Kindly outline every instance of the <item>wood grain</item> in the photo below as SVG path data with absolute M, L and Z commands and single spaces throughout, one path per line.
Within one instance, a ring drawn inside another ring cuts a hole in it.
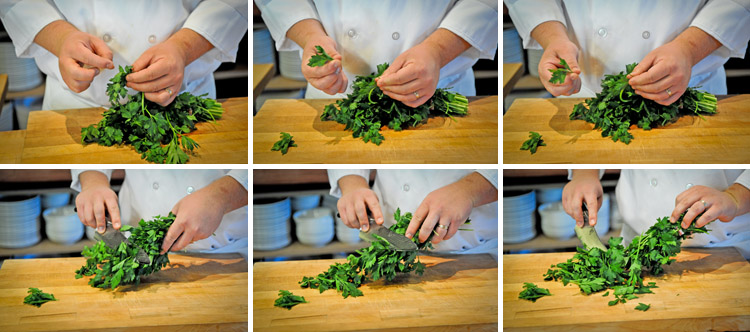
M 456 117 L 456 122 L 444 117 L 433 117 L 419 127 L 397 132 L 384 127 L 381 131 L 386 138 L 380 146 L 363 142 L 361 138 L 353 138 L 351 131 L 344 130 L 344 125 L 331 121 L 321 121 L 320 116 L 325 106 L 336 101 L 327 99 L 285 100 L 268 100 L 253 119 L 253 164 L 312 163 L 335 164 L 341 163 L 362 164 L 397 163 L 411 164 L 436 163 L 442 164 L 447 163 L 465 164 L 482 163 L 496 164 L 498 155 L 497 139 L 498 119 L 498 96 L 488 97 L 470 97 L 469 114 L 463 117 Z M 275 141 L 279 141 L 279 132 L 290 132 L 299 147 L 292 147 L 286 155 L 270 150 Z
M 574 253 L 521 254 L 503 256 L 503 325 L 506 331 L 550 331 L 645 330 L 655 331 L 678 330 L 705 331 L 750 330 L 750 264 L 733 247 L 725 248 L 697 249 L 685 249 L 676 257 L 677 261 L 666 267 L 664 275 L 644 277 L 644 282 L 654 281 L 660 287 L 653 290 L 655 294 L 643 294 L 637 299 L 613 306 L 608 306 L 607 302 L 614 299 L 613 293 L 606 297 L 599 293 L 586 296 L 574 285 L 563 286 L 561 282 L 547 282 L 542 279 L 551 264 L 563 262 L 572 257 Z M 531 282 L 542 288 L 548 288 L 553 295 L 539 299 L 536 303 L 517 298 L 525 282 Z M 645 312 L 634 310 L 639 302 L 650 304 L 651 308 Z
M 116 291 L 93 288 L 87 284 L 88 278 L 74 279 L 75 271 L 85 263 L 85 258 L 69 258 L 6 260 L 0 269 L 0 331 L 77 330 L 128 330 L 139 331 L 148 330 L 171 331 L 200 330 L 248 330 L 248 304 L 248 265 L 246 260 L 237 255 L 219 255 L 199 256 L 169 254 L 171 265 L 156 274 L 143 279 L 139 286 L 128 285 L 121 287 Z M 39 308 L 22 303 L 29 287 L 35 287 L 54 295 L 59 301 L 49 302 Z
M 256 99 L 261 93 L 273 76 L 274 64 L 253 64 L 253 98 Z
M 503 162 L 507 164 L 518 163 L 604 164 L 631 163 L 695 164 L 738 163 L 750 163 L 750 150 L 747 144 L 750 140 L 750 95 L 738 95 L 719 99 L 717 115 L 705 116 L 706 122 L 695 116 L 683 116 L 674 123 L 648 131 L 632 126 L 630 131 L 634 137 L 630 144 L 614 142 L 609 137 L 601 137 L 601 130 L 593 130 L 593 125 L 582 120 L 568 120 L 574 105 L 584 100 L 577 98 L 528 99 L 517 99 L 503 117 Z M 522 143 L 528 139 L 529 131 L 539 132 L 547 146 L 540 147 L 535 154 L 520 150 Z
M 503 63 L 503 94 L 505 98 L 512 90 L 515 85 L 523 74 L 523 63 Z
M 30 112 L 21 162 L 26 163 L 111 164 L 146 163 L 131 146 L 119 146 L 106 147 L 95 144 L 81 145 L 81 128 L 100 121 L 103 108 L 82 109 Z M 248 160 L 248 97 L 241 97 L 221 101 L 225 111 L 223 117 L 215 123 L 200 123 L 196 125 L 197 130 L 187 135 L 201 145 L 190 158 L 189 163 L 229 164 L 246 164 Z
M 9 164 L 20 163 L 26 134 L 26 130 L 16 130 L 12 131 L 8 131 L 0 132 L 0 163 Z
M 314 276 L 328 269 L 331 264 L 345 260 L 321 260 L 255 263 L 253 267 L 253 326 L 255 331 L 327 331 L 332 329 L 348 331 L 385 330 L 432 331 L 479 330 L 497 330 L 498 310 L 497 294 L 498 268 L 497 262 L 488 255 L 456 255 L 441 257 L 421 256 L 422 262 L 428 265 L 422 277 L 413 274 L 401 276 L 389 283 L 381 281 L 367 283 L 361 287 L 364 296 L 344 298 L 332 289 L 323 293 L 313 289 L 301 289 L 298 284 L 303 276 Z M 297 295 L 303 296 L 309 302 L 298 305 L 289 310 L 272 306 L 280 290 L 288 290 Z

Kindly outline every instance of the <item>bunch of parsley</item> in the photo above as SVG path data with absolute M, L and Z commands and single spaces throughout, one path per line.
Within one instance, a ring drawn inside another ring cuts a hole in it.
M 86 264 L 76 271 L 76 279 L 94 275 L 88 282 L 92 287 L 115 289 L 118 285 L 131 284 L 139 284 L 141 277 L 157 272 L 169 263 L 168 256 L 160 254 L 162 244 L 167 231 L 177 216 L 171 213 L 165 217 L 157 216 L 149 222 L 141 219 L 138 227 L 123 225 L 119 231 L 123 232 L 130 231 L 131 235 L 127 241 L 120 243 L 117 249 L 110 248 L 101 240 L 92 247 L 85 246 L 81 254 L 87 258 Z M 137 255 L 140 248 L 149 256 L 150 262 L 146 264 L 138 261 Z
M 117 144 L 131 144 L 144 160 L 156 163 L 182 164 L 189 160 L 188 153 L 200 146 L 192 139 L 184 134 L 194 131 L 196 122 L 213 121 L 222 116 L 224 109 L 216 100 L 193 95 L 187 92 L 178 95 L 172 103 L 165 107 L 145 99 L 143 92 L 128 96 L 126 76 L 132 72 L 132 66 L 120 67 L 118 72 L 108 83 L 106 91 L 112 106 L 103 113 L 103 119 L 98 123 L 82 128 L 82 144 L 94 142 L 104 146 L 111 146 Z M 123 104 L 120 99 L 126 99 Z
M 436 90 L 434 95 L 425 103 L 415 108 L 410 107 L 385 95 L 377 85 L 375 79 L 383 74 L 388 67 L 388 63 L 377 65 L 377 72 L 366 76 L 357 76 L 353 84 L 353 92 L 347 95 L 347 98 L 339 100 L 334 104 L 326 105 L 320 118 L 324 121 L 331 120 L 346 125 L 345 129 L 353 131 L 353 137 L 361 137 L 364 142 L 371 142 L 379 146 L 385 138 L 379 131 L 383 125 L 397 131 L 411 127 L 415 127 L 427 120 L 430 115 L 443 116 L 464 115 L 468 114 L 468 99 L 464 96 L 441 88 Z
M 688 87 L 685 93 L 675 102 L 668 106 L 661 105 L 652 100 L 644 98 L 636 94 L 633 88 L 629 85 L 627 76 L 636 67 L 637 63 L 626 65 L 626 71 L 615 75 L 606 75 L 601 84 L 602 90 L 593 98 L 586 99 L 584 103 L 576 104 L 570 116 L 570 120 L 581 119 L 594 124 L 596 128 L 602 129 L 602 137 L 611 137 L 613 141 L 620 141 L 628 145 L 634 136 L 628 131 L 631 125 L 635 125 L 646 130 L 667 124 L 676 120 L 682 113 L 691 112 L 703 118 L 701 114 L 716 114 L 717 100 L 714 95 Z

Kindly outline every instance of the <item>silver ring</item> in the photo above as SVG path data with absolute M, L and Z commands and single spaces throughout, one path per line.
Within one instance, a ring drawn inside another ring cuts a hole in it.
M 440 228 L 445 229 L 447 230 L 448 228 L 449 227 L 441 224 L 438 224 L 437 227 Z
M 170 96 L 174 93 L 173 92 L 168 86 L 165 90 L 167 91 Z
M 420 97 L 417 91 L 413 92 L 413 93 L 416 97 L 418 100 Z
M 671 97 L 672 93 L 670 89 L 668 87 L 666 90 L 667 94 L 668 92 L 669 97 Z
M 701 200 L 701 204 L 702 203 L 704 208 L 708 207 L 707 206 L 707 202 L 705 200 Z

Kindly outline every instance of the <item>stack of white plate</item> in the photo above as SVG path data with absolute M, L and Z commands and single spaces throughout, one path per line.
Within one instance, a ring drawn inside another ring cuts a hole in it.
M 291 199 L 292 210 L 296 212 L 297 211 L 312 209 L 319 206 L 320 202 L 320 195 L 308 195 L 304 196 L 296 196 Z
M 253 249 L 258 250 L 275 250 L 285 247 L 291 243 L 291 224 L 290 220 L 291 214 L 291 206 L 289 197 L 282 200 L 272 199 L 261 199 L 253 201 Z
M 574 219 L 565 212 L 560 201 L 556 202 L 550 202 L 542 204 L 538 209 L 541 219 L 541 227 L 544 234 L 549 237 L 562 240 L 566 240 L 575 235 L 575 227 L 576 223 Z
M 335 215 L 338 210 L 337 207 L 338 198 L 329 194 L 326 194 L 322 196 L 321 202 L 321 206 L 326 207 L 327 207 L 333 211 Z
M 523 63 L 523 53 L 522 42 L 517 30 L 515 29 L 503 29 L 503 63 Z
M 40 231 L 41 225 L 40 219 L 41 205 L 41 201 L 39 196 L 6 196 L 0 198 L 0 247 L 9 248 L 21 248 L 30 246 L 38 243 L 41 239 Z
M 301 81 L 306 81 L 306 79 L 302 73 L 301 68 L 302 60 L 299 51 L 279 51 L 279 66 L 280 74 L 284 77 Z
M 42 209 L 46 210 L 46 209 L 64 206 L 69 204 L 70 198 L 70 193 L 58 193 L 54 194 L 42 194 L 41 199 Z
M 536 236 L 536 217 L 535 213 L 536 207 L 535 191 L 515 196 L 509 196 L 503 197 L 503 243 L 518 243 L 530 240 Z
M 552 188 L 536 189 L 536 200 L 539 205 L 552 202 L 558 202 L 562 200 L 562 196 L 563 186 L 560 187 Z
M 268 29 L 260 29 L 256 30 L 253 30 L 253 63 L 258 64 L 262 64 L 271 63 L 275 65 L 275 57 L 274 50 L 275 52 L 274 42 Z
M 336 216 L 335 218 L 336 226 L 335 224 L 336 238 L 340 241 L 346 243 L 356 243 L 360 241 L 359 234 L 359 229 L 355 228 L 350 228 L 343 223 L 340 217 Z
M 0 72 L 8 74 L 8 91 L 22 91 L 31 89 L 38 86 L 42 83 L 42 76 L 33 58 L 18 58 L 15 53 L 15 49 L 12 43 L 8 42 L 4 42 L 0 44 Z
M 304 244 L 319 247 L 328 243 L 334 238 L 334 225 L 333 214 L 330 209 L 323 207 L 316 208 L 294 212 L 293 218 L 295 222 L 297 239 Z
M 84 234 L 84 226 L 79 219 L 77 213 L 74 211 L 75 205 L 67 205 L 65 206 L 46 209 L 43 214 L 45 222 L 45 231 L 47 236 L 51 241 L 63 244 L 73 244 L 82 238 Z

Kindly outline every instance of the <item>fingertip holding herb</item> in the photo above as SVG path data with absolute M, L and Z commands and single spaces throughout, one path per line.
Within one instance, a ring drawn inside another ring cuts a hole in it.
M 287 153 L 289 147 L 297 147 L 297 145 L 293 139 L 293 137 L 291 134 L 284 132 L 280 132 L 280 140 L 274 143 L 273 147 L 272 147 L 271 151 L 281 151 L 282 155 Z
M 546 146 L 546 144 L 542 139 L 542 135 L 536 132 L 530 131 L 529 134 L 529 139 L 523 142 L 522 147 L 519 149 L 524 150 L 528 150 L 533 154 L 536 152 L 538 147 L 541 146 Z
M 29 294 L 24 299 L 24 303 L 27 304 L 33 305 L 37 307 L 41 307 L 41 305 L 50 301 L 57 301 L 53 294 L 48 293 L 44 293 L 44 292 L 37 288 L 29 288 L 28 292 Z
M 321 46 L 315 46 L 316 51 L 315 55 L 311 56 L 307 65 L 310 67 L 318 67 L 323 66 L 328 62 L 333 60 L 333 58 L 329 56 Z
M 545 296 L 549 296 L 553 295 L 549 291 L 549 290 L 544 288 L 540 288 L 536 285 L 532 283 L 524 283 L 524 290 L 520 293 L 518 298 L 528 300 L 534 302 L 538 299 Z
M 548 69 L 552 74 L 552 75 L 549 81 L 554 84 L 560 84 L 564 83 L 567 74 L 572 72 L 572 70 L 564 59 L 560 58 L 560 65 L 563 66 L 562 68 Z
M 289 291 L 285 290 L 279 290 L 279 298 L 275 300 L 274 306 L 284 308 L 289 310 L 298 304 L 303 303 L 308 303 L 304 297 L 295 295 Z

